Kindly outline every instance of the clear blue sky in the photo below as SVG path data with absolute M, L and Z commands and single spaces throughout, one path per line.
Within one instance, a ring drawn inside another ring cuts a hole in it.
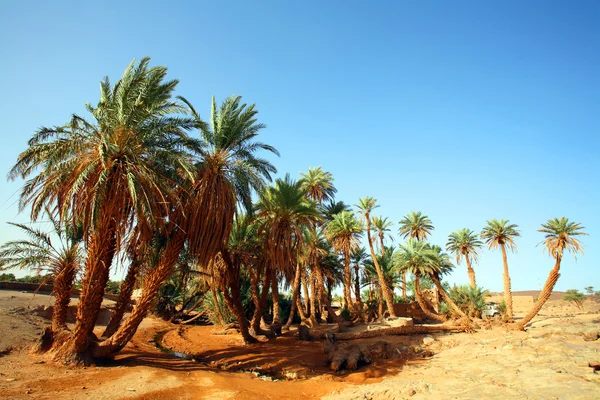
M 0 4 L 0 107 L 2 142 L 0 149 L 0 171 L 7 172 L 37 126 L 65 123 L 72 112 L 84 113 L 83 102 L 97 102 L 101 77 L 108 75 L 114 82 L 132 58 L 151 56 L 154 64 L 168 65 L 170 77 L 181 79 L 178 93 L 187 97 L 207 117 L 211 94 L 220 99 L 235 93 L 258 105 L 261 121 L 267 124 L 263 139 L 280 150 L 283 157 L 273 160 L 280 172 L 294 175 L 318 165 L 334 174 L 339 199 L 352 204 L 365 195 L 375 196 L 381 204 L 380 213 L 396 222 L 411 209 L 429 214 L 436 228 L 432 241 L 444 246 L 449 232 L 465 227 L 479 231 L 487 219 L 508 218 L 523 230 L 517 254 L 508 254 L 514 290 L 541 288 L 553 261 L 535 245 L 543 239 L 537 228 L 549 218 L 566 216 L 585 225 L 590 236 L 583 239 L 586 253 L 576 263 L 570 255 L 565 258 L 557 290 L 593 285 L 600 290 L 600 138 L 600 24 L 600 5 L 595 1 L 411 2 L 324 1 L 196 2 L 81 2 L 39 2 L 19 1 Z M 17 215 L 16 193 L 22 182 L 0 182 L 0 244 L 17 234 L 5 221 L 27 221 L 27 215 Z M 476 269 L 479 284 L 492 290 L 502 290 L 501 254 L 485 250 Z M 466 268 L 462 264 L 449 279 L 453 283 L 467 283 Z

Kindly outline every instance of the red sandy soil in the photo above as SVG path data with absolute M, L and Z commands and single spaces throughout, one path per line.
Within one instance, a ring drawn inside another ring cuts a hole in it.
M 333 373 L 327 369 L 320 342 L 298 342 L 291 332 L 269 343 L 243 347 L 239 335 L 213 335 L 213 327 L 201 326 L 180 328 L 154 318 L 146 318 L 132 341 L 115 359 L 106 365 L 83 368 L 59 367 L 43 356 L 28 354 L 28 347 L 42 325 L 49 323 L 27 307 L 32 295 L 0 290 L 0 350 L 7 354 L 0 357 L 0 399 L 219 399 L 301 399 L 320 398 L 343 399 L 469 399 L 474 398 L 513 399 L 596 399 L 600 397 L 600 376 L 587 367 L 587 362 L 600 354 L 600 341 L 585 342 L 581 333 L 600 331 L 600 305 L 587 301 L 583 312 L 562 301 L 551 301 L 527 332 L 508 331 L 502 327 L 480 330 L 474 334 L 435 334 L 423 345 L 423 335 L 384 337 L 392 349 L 392 357 L 361 368 L 355 372 Z M 195 354 L 198 361 L 180 359 L 157 349 L 154 340 L 158 333 L 165 332 L 162 343 L 176 351 Z M 51 302 L 50 297 L 36 296 L 38 302 Z M 300 379 L 281 379 L 286 374 Z M 364 345 L 379 339 L 360 341 Z

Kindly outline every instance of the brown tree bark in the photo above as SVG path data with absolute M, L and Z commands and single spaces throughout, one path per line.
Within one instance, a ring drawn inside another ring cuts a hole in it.
M 136 282 L 140 267 L 137 257 L 133 256 L 127 274 L 123 283 L 121 286 L 115 309 L 103 334 L 102 337 L 108 338 L 117 330 L 127 309 L 131 302 L 131 298 Z
M 522 330 L 524 329 L 525 325 L 529 323 L 538 313 L 541 309 L 552 293 L 554 287 L 556 283 L 560 276 L 559 272 L 562 256 L 561 254 L 558 254 L 556 258 L 555 266 L 550 272 L 546 282 L 539 296 L 537 301 L 532 308 L 522 320 L 518 322 L 517 326 Z
M 440 315 L 436 314 L 429 310 L 422 295 L 420 284 L 420 275 L 415 274 L 415 296 L 419 305 L 426 316 L 434 320 L 440 321 L 442 322 L 446 320 L 446 318 Z
M 55 302 L 52 319 L 52 328 L 53 332 L 58 332 L 58 331 L 66 328 L 67 314 L 71 296 L 71 291 L 73 286 L 73 282 L 76 274 L 77 265 L 72 262 L 67 261 L 63 266 L 55 278 L 54 283 Z
M 276 273 L 274 272 L 271 283 L 271 291 L 273 307 L 273 315 L 272 324 L 281 324 L 280 318 L 279 295 L 278 282 Z M 295 306 L 293 301 L 292 303 L 292 308 Z
M 375 266 L 378 275 L 378 279 L 387 305 L 387 309 L 389 313 L 391 318 L 396 318 L 396 316 L 394 308 L 393 295 L 386 282 L 382 271 L 374 251 L 370 230 L 371 230 L 370 216 L 368 212 L 365 215 L 366 224 L 367 238 L 373 262 Z
M 182 232 L 176 232 L 167 244 L 158 266 L 145 277 L 142 287 L 142 295 L 134 307 L 130 315 L 121 325 L 111 337 L 97 344 L 92 350 L 92 356 L 99 358 L 108 357 L 120 351 L 132 338 L 140 324 L 147 314 L 161 286 L 168 278 L 173 271 L 176 262 L 183 247 L 186 235 Z
M 317 293 L 318 291 L 316 287 L 316 280 L 314 276 L 314 268 L 310 274 L 311 281 L 310 288 L 310 312 L 309 319 L 312 327 L 320 323 L 320 311 L 318 306 Z
M 343 324 L 344 321 L 334 312 L 330 302 L 330 298 L 325 288 L 324 284 L 323 271 L 318 265 L 315 269 L 316 275 L 317 285 L 319 289 L 321 297 L 323 303 L 327 309 L 328 317 L 335 323 L 337 323 L 339 332 L 342 332 L 346 330 Z
M 468 274 L 470 282 L 470 286 L 473 288 L 477 287 L 476 286 L 476 281 L 475 272 L 471 265 L 470 259 L 469 259 L 468 255 L 465 254 L 464 256 L 466 261 L 468 272 Z
M 265 307 L 267 302 L 270 285 L 273 274 L 268 268 L 265 268 L 264 274 L 264 278 L 262 288 L 259 296 L 258 293 L 258 284 L 255 290 L 256 292 L 256 297 L 253 288 L 253 300 L 255 304 L 255 310 L 252 318 L 250 324 L 250 333 L 254 336 L 267 334 L 261 328 L 261 321 Z
M 418 325 L 414 326 L 404 326 L 378 329 L 376 330 L 370 330 L 359 332 L 349 332 L 339 333 L 335 335 L 336 340 L 352 340 L 376 337 L 390 335 L 406 335 L 425 334 L 439 332 L 461 332 L 465 330 L 460 326 L 452 326 L 439 324 L 441 325 L 429 326 Z M 322 332 L 314 336 L 317 339 L 324 339 L 328 332 Z
M 403 272 L 402 273 L 402 284 L 401 289 L 402 293 L 402 297 L 406 299 L 407 295 L 407 288 L 406 275 L 406 271 L 405 271 Z
M 310 301 L 309 290 L 308 273 L 308 269 L 303 267 L 302 270 L 302 282 L 303 298 L 304 302 L 303 307 L 304 314 L 307 318 L 310 314 Z
M 355 263 L 354 268 L 355 275 L 354 284 L 354 288 L 356 300 L 356 303 L 358 310 L 362 311 L 364 308 L 363 303 L 361 298 L 360 287 L 360 267 L 358 263 Z
M 506 251 L 504 243 L 502 243 L 501 246 L 503 261 L 504 271 L 503 275 L 504 285 L 504 297 L 506 305 L 507 317 L 509 320 L 513 320 L 513 308 L 511 288 L 511 282 L 509 274 Z
M 343 287 L 344 293 L 344 308 L 348 309 L 352 309 L 353 304 L 351 296 L 351 290 L 350 292 L 352 277 L 351 279 L 350 260 L 350 254 L 344 254 L 344 289 Z
M 297 307 L 300 314 L 302 311 L 302 305 L 298 301 L 298 296 L 300 289 L 301 276 L 302 272 L 301 271 L 302 267 L 297 264 L 294 279 L 292 287 L 292 296 L 290 312 L 287 321 L 283 327 L 284 330 L 289 330 L 295 314 L 295 310 Z
M 456 304 L 451 298 L 444 288 L 441 284 L 439 278 L 436 274 L 432 274 L 431 277 L 434 283 L 438 289 L 438 291 L 444 299 L 444 300 L 452 309 L 455 313 L 467 320 L 471 320 Z

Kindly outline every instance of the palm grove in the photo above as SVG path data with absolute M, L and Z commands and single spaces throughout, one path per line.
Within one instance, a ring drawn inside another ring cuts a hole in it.
M 470 323 L 472 316 L 454 302 L 441 279 L 455 268 L 448 253 L 427 241 L 434 227 L 427 216 L 413 211 L 400 221 L 399 234 L 407 241 L 396 249 L 389 245 L 391 221 L 373 214 L 378 202 L 370 196 L 358 200 L 355 209 L 336 199 L 332 174 L 312 167 L 297 180 L 289 176 L 271 181 L 277 169 L 263 156 L 279 152 L 258 139 L 262 128 L 255 106 L 243 103 L 241 97 L 231 96 L 218 105 L 213 97 L 208 121 L 204 121 L 188 99 L 173 96 L 179 81 L 167 79 L 167 68 L 149 65 L 148 57 L 130 64 L 116 83 L 103 79 L 96 107 L 86 103 L 89 119 L 74 114 L 65 126 L 38 129 L 8 175 L 9 179 L 26 178 L 20 196 L 20 210 L 29 210 L 31 220 L 51 219 L 59 244 L 48 233 L 16 223 L 28 238 L 5 243 L 0 250 L 0 266 L 44 270 L 52 274 L 56 298 L 52 326 L 47 329 L 39 351 L 48 351 L 58 362 L 91 364 L 94 359 L 112 356 L 121 350 L 133 336 L 166 281 L 185 267 L 200 281 L 199 292 L 214 305 L 219 322 L 225 323 L 219 303 L 234 316 L 245 341 L 251 344 L 267 334 L 264 315 L 272 314 L 272 324 L 289 328 L 297 314 L 309 327 L 328 319 L 344 328 L 343 319 L 364 320 L 395 315 L 396 288 L 406 300 L 408 276 L 412 276 L 412 291 L 422 309 L 430 318 L 443 321 L 450 317 Z M 464 228 L 451 234 L 445 248 L 466 264 L 472 288 L 476 286 L 474 265 L 483 244 L 502 250 L 504 286 L 508 318 L 512 316 L 507 250 L 514 250 L 519 233 L 516 225 L 504 220 L 490 220 L 480 235 Z M 557 280 L 564 250 L 579 252 L 582 227 L 564 218 L 550 220 L 540 229 L 546 236 L 544 244 L 556 263 L 535 307 L 520 323 L 521 327 L 531 320 L 549 296 Z M 93 332 L 111 271 L 119 259 L 126 259 L 127 271 L 112 318 L 102 334 Z M 421 282 L 425 276 L 435 285 L 449 311 L 445 313 L 434 312 L 422 295 Z M 75 324 L 68 328 L 65 315 L 76 276 L 82 277 Z M 279 289 L 291 286 L 291 303 L 285 322 L 281 318 Z M 332 288 L 341 283 L 343 312 L 332 312 Z M 136 285 L 143 293 L 126 319 L 126 309 Z

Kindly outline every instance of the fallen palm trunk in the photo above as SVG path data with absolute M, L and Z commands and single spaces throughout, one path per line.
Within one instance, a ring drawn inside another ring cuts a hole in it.
M 468 331 L 462 326 L 444 325 L 420 326 L 406 326 L 385 328 L 374 330 L 370 330 L 359 332 L 347 332 L 335 334 L 336 340 L 351 340 L 376 337 L 387 335 L 400 335 L 423 334 L 441 332 L 463 332 Z M 324 332 L 313 336 L 314 339 L 325 339 L 329 332 Z

